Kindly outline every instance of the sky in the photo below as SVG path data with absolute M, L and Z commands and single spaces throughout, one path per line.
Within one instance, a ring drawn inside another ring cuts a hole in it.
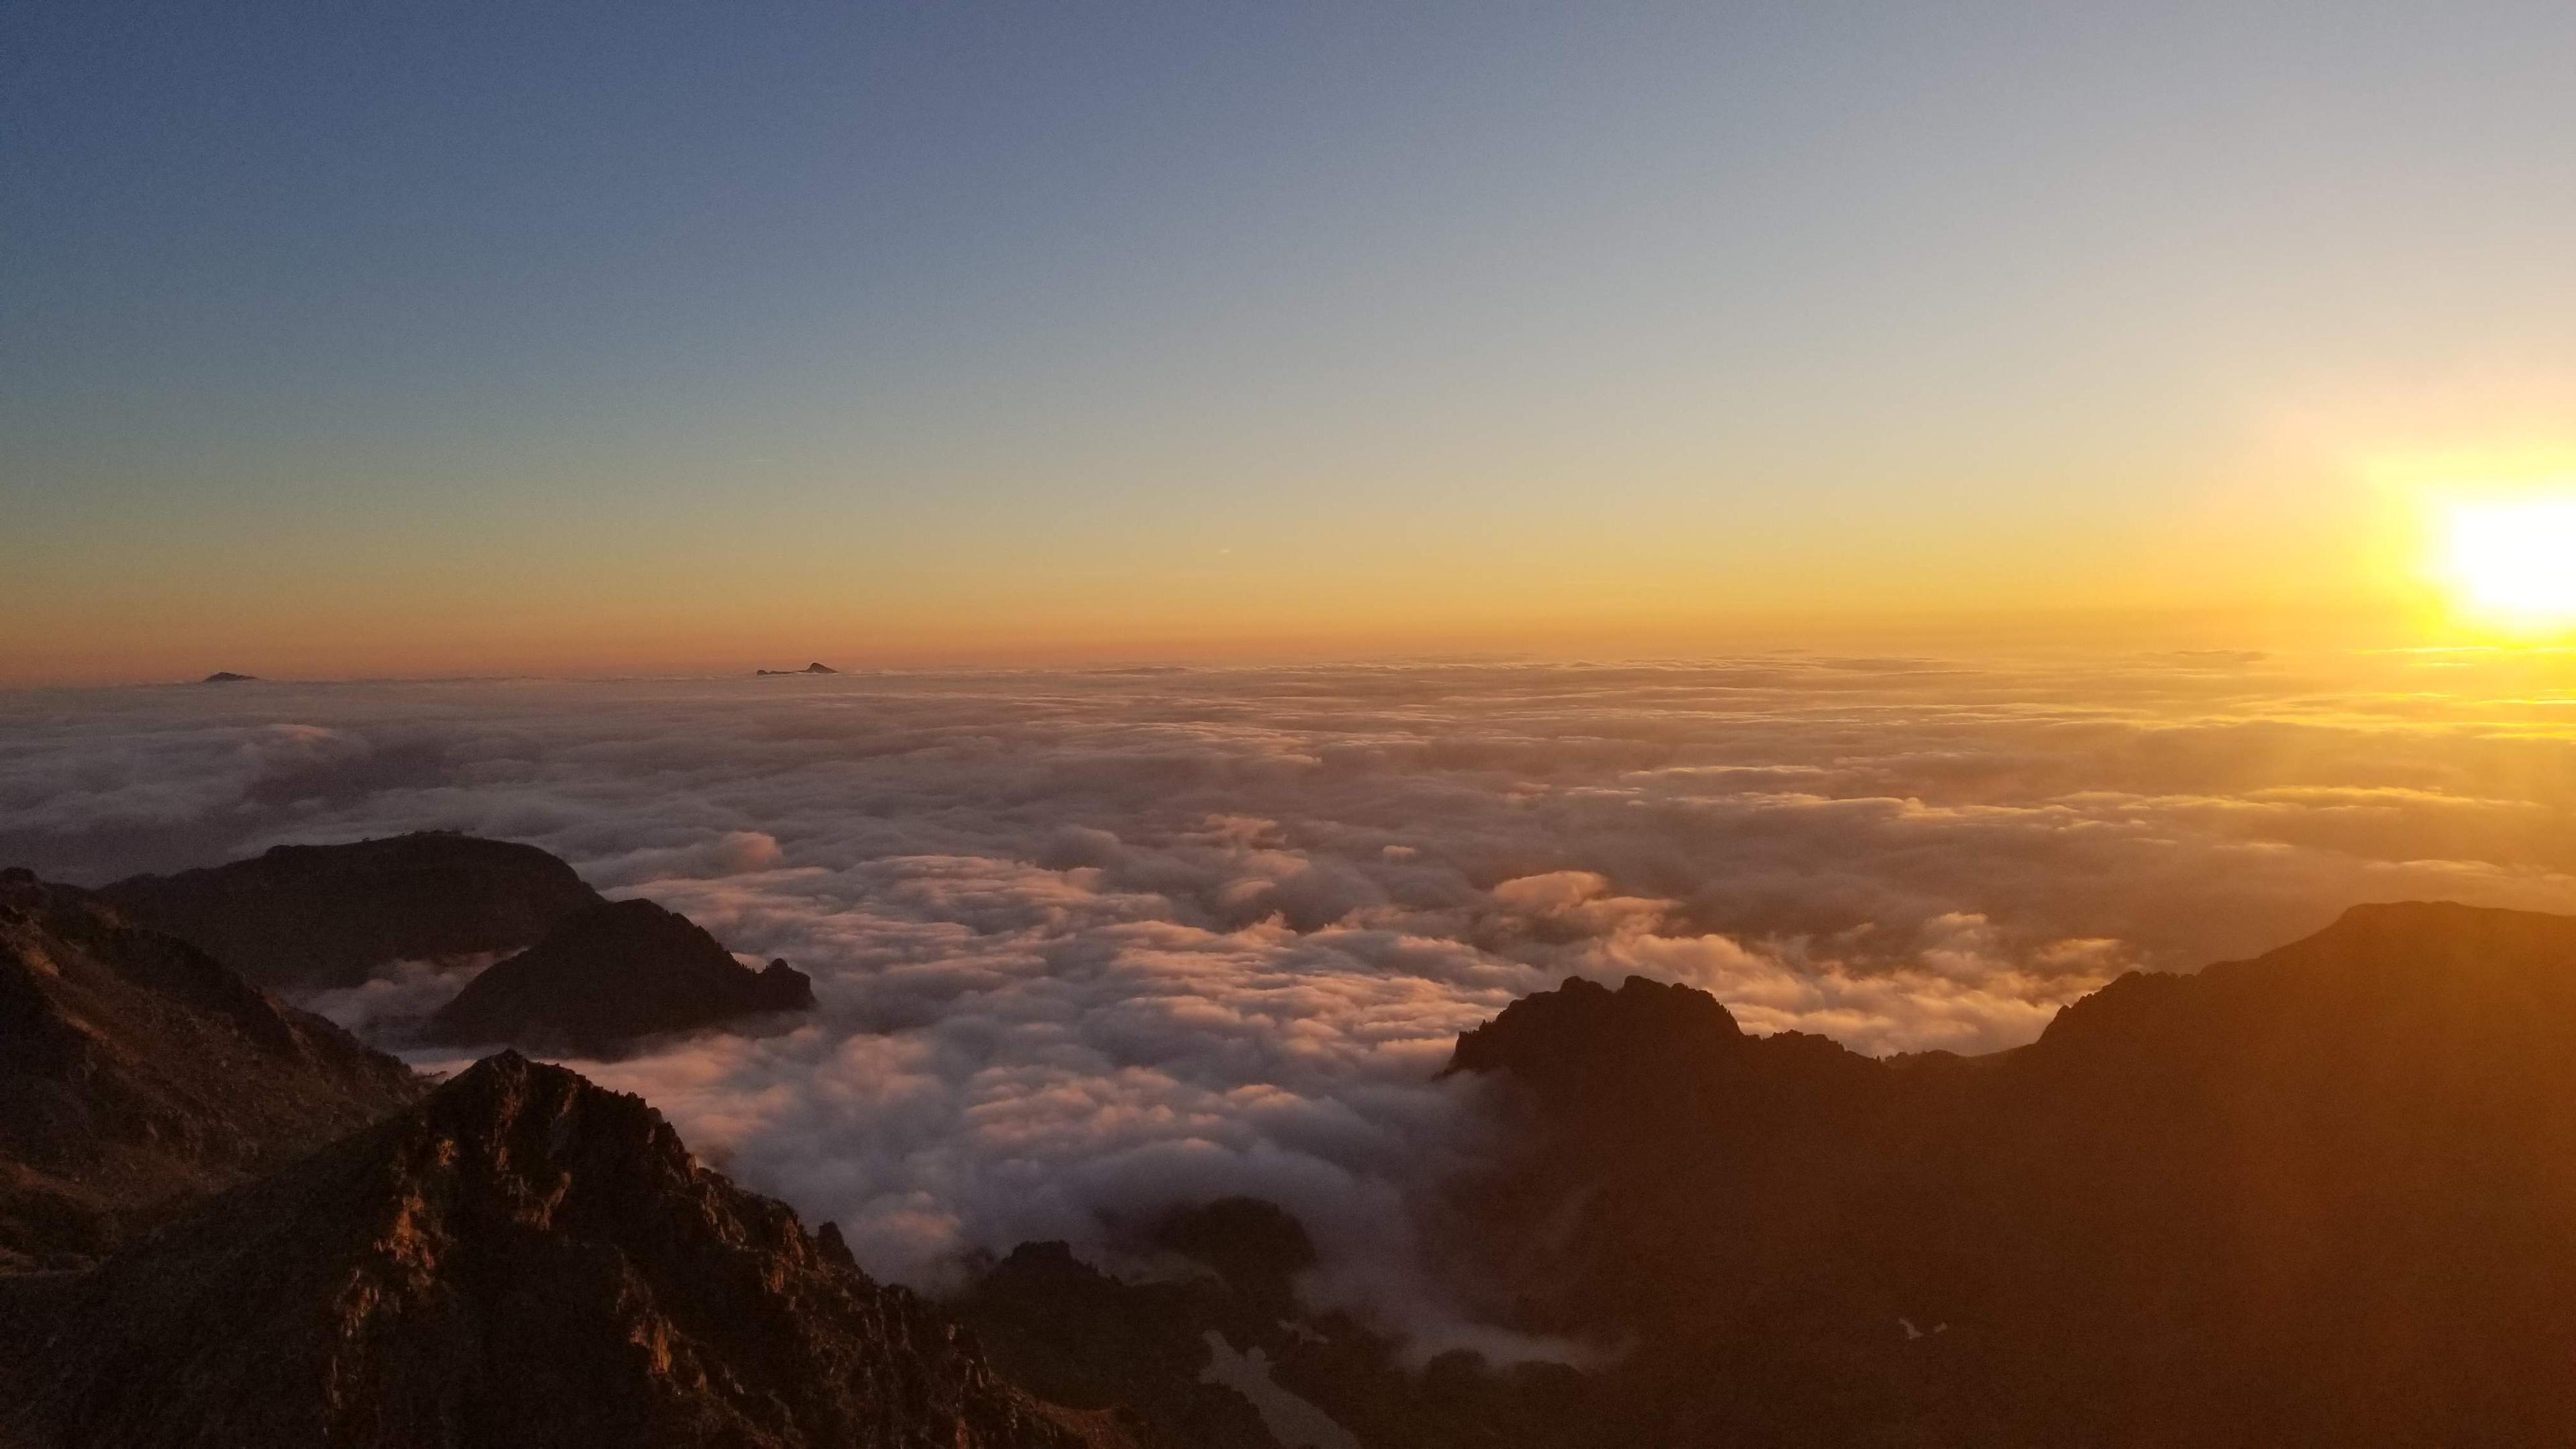
M 1753 5 L 1307 4 L 183 5 L 15 0 L 0 31 L 0 682 L 719 670 L 766 666 L 1634 651 L 1885 636 L 2113 638 L 2256 647 L 2290 635 L 2421 643 L 2469 628 L 2437 555 L 2453 502 L 2576 489 L 2576 10 L 2562 4 Z

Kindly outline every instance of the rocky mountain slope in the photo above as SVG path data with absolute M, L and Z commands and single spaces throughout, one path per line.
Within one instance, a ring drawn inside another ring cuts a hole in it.
M 1581 981 L 1517 1004 L 1459 1044 L 1452 1069 L 1493 1078 L 1523 1122 L 1517 1154 L 1450 1195 L 1463 1280 L 1487 1285 L 1489 1308 L 1520 1323 L 1636 1345 L 1616 1369 L 1608 1443 L 2534 1444 L 2576 1441 L 2576 919 L 2439 905 L 2361 907 L 2315 938 L 2190 976 L 2130 975 L 2066 1011 L 2035 1045 L 1987 1058 L 1863 1059 L 1813 1037 L 1749 1038 L 1701 994 L 1634 980 L 1615 992 Z
M 669 1125 L 640 1101 L 508 1054 L 485 1061 L 402 1113 L 268 1178 L 214 1199 L 88 1273 L 0 1279 L 0 1418 L 26 1445 L 671 1446 L 916 1446 L 920 1449 L 1018 1449 L 1122 1442 L 1107 1417 L 1048 1409 L 998 1378 L 969 1338 L 906 1291 L 869 1281 L 830 1228 L 810 1235 L 784 1205 L 744 1191 L 693 1161 Z
M 537 847 L 440 832 L 426 832 L 347 844 L 279 846 L 256 858 L 165 876 L 137 876 L 113 883 L 99 892 L 131 919 L 184 938 L 263 986 L 308 988 L 355 985 L 386 962 L 516 950 L 534 943 L 566 917 L 602 900 L 566 863 Z
M 366 1048 L 331 1023 L 279 1003 L 200 950 L 167 934 L 134 926 L 90 892 L 42 883 L 24 871 L 0 872 L 0 1266 L 73 1259 L 102 1252 L 133 1222 L 168 1204 L 273 1168 L 413 1101 L 424 1087 L 400 1062 Z
M 713 937 L 683 916 L 641 899 L 596 905 L 568 916 L 532 948 L 485 970 L 430 1019 L 428 1039 L 462 1045 L 511 1043 L 537 1050 L 606 1055 L 646 1036 L 707 1026 L 758 1013 L 806 1010 L 815 1005 L 809 979 L 782 960 L 756 972 L 739 964 Z

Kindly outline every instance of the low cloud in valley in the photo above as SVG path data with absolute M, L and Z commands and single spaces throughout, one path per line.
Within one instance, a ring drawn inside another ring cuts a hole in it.
M 1427 1325 L 1434 1295 L 1415 1281 L 1405 1197 L 1475 1142 L 1469 1083 L 1435 1079 L 1458 1032 L 1567 977 L 1644 975 L 1708 988 L 1752 1031 L 1819 1031 L 1862 1051 L 1994 1050 L 2032 1039 L 2058 1007 L 2131 967 L 2184 969 L 2304 935 L 2357 901 L 2426 897 L 2576 911 L 2574 704 L 2479 656 L 2397 656 L 2301 665 L 2227 655 L 2013 666 L 1787 655 L 1678 666 L 1475 665 L 566 683 L 266 685 L 0 695 L 0 860 L 78 882 L 207 863 L 286 843 L 447 828 L 544 845 L 612 895 L 643 894 L 685 913 L 752 958 L 784 957 L 814 976 L 819 1012 L 765 1033 L 704 1035 L 584 1071 L 661 1106 L 701 1154 L 845 1231 L 870 1268 L 935 1283 L 963 1250 L 1062 1236 L 1101 1252 L 1173 1201 L 1248 1191 L 1296 1210 L 1326 1249 L 1317 1293 Z M 365 1030 L 434 1008 L 466 972 L 414 963 L 314 1004 Z

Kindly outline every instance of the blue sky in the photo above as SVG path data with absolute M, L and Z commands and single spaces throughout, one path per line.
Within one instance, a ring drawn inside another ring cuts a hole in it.
M 2286 588 L 2369 593 L 2387 523 L 2375 458 L 2553 454 L 2576 391 L 2576 12 L 2564 6 L 913 5 L 218 6 L 15 3 L 0 14 L 0 494 L 31 562 L 0 589 L 0 675 L 150 672 L 223 650 L 307 670 L 712 660 L 803 641 L 896 656 L 1282 638 L 1501 641 L 1561 619 L 1685 621 L 1903 607 L 1926 593 L 1997 607 L 2229 604 Z

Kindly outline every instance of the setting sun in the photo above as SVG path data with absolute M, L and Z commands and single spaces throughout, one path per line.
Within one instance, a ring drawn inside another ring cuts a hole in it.
M 2481 612 L 2529 623 L 2576 622 L 2576 497 L 2494 504 L 2462 505 L 2452 511 L 2449 533 L 2449 565 L 2463 602 Z

